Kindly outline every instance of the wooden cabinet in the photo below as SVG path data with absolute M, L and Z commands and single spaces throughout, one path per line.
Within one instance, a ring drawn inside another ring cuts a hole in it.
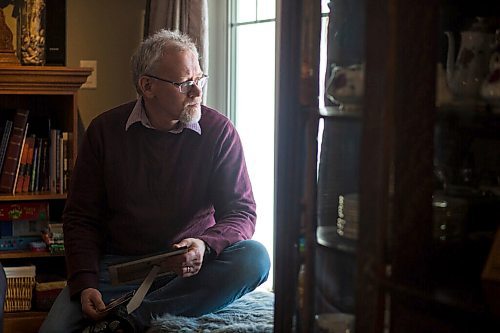
M 444 32 L 450 29 L 457 37 L 474 22 L 476 16 L 485 16 L 492 26 L 488 29 L 500 29 L 500 5 L 483 2 L 433 0 L 423 3 L 400 0 L 379 1 L 365 0 L 350 1 L 332 0 L 338 5 L 349 3 L 365 13 L 363 38 L 364 91 L 361 112 L 341 112 L 333 106 L 322 109 L 318 107 L 320 28 L 320 5 L 311 1 L 289 1 L 279 9 L 280 68 L 278 80 L 276 242 L 276 293 L 275 332 L 318 332 L 318 314 L 340 312 L 355 315 L 356 332 L 456 332 L 499 331 L 500 318 L 491 311 L 482 287 L 481 274 L 498 224 L 500 208 L 498 147 L 500 142 L 499 115 L 489 103 L 478 97 L 472 102 L 453 95 L 447 102 L 436 104 L 441 92 L 435 88 L 443 77 L 437 69 L 440 62 L 446 69 L 447 42 Z M 355 241 L 340 234 L 344 210 L 355 201 L 359 204 L 358 233 Z M 348 26 L 351 18 L 346 11 L 338 10 L 336 19 Z M 317 130 L 320 123 L 334 136 L 329 138 Z M 331 150 L 331 159 L 322 162 L 321 156 L 326 150 Z M 350 59 L 343 54 L 343 61 Z
M 66 132 L 72 133 L 74 139 L 71 143 L 72 160 L 75 160 L 77 148 L 78 109 L 77 104 L 77 92 L 92 70 L 85 68 L 10 66 L 1 66 L 0 71 L 0 110 L 19 109 L 28 109 L 30 112 L 29 121 L 43 117 L 50 119 L 52 126 Z M 64 256 L 51 254 L 47 252 L 11 251 L 0 251 L 0 260 L 3 266 L 11 266 L 32 264 L 36 266 L 37 274 L 55 274 L 65 276 Z M 67 193 L 54 193 L 47 191 L 45 192 L 31 192 L 12 195 L 0 194 L 0 203 L 15 203 L 39 201 L 45 201 L 49 203 L 50 221 L 59 221 L 62 213 Z M 36 311 L 33 307 L 32 311 L 5 313 L 4 324 L 4 332 L 28 333 L 37 332 L 40 325 L 47 313 L 42 311 Z

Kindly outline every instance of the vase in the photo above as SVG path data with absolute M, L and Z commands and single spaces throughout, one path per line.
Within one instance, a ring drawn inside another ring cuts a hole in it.
M 45 65 L 45 0 L 24 0 L 21 6 L 18 18 L 18 45 L 19 59 L 23 65 Z

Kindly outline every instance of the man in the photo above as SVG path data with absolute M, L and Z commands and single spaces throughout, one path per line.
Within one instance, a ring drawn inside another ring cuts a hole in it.
M 86 328 L 85 332 L 142 332 L 148 328 L 152 317 L 165 313 L 188 316 L 199 316 L 222 308 L 267 280 L 270 264 L 269 255 L 260 243 L 250 240 L 255 228 L 255 205 L 239 136 L 228 119 L 214 110 L 201 105 L 202 89 L 208 78 L 200 69 L 196 47 L 188 37 L 177 32 L 162 30 L 141 43 L 132 60 L 133 80 L 140 96 L 137 101 L 127 103 L 102 114 L 92 121 L 86 132 L 73 173 L 71 186 L 63 217 L 68 278 L 68 287 L 61 292 L 40 331 L 50 333 L 79 331 L 88 324 L 88 319 L 98 322 Z M 166 263 L 178 276 L 172 278 L 158 278 L 139 308 L 127 315 L 123 308 L 107 317 L 101 312 L 108 302 L 138 287 L 138 285 L 111 286 L 106 264 L 187 245 L 188 253 L 174 257 Z

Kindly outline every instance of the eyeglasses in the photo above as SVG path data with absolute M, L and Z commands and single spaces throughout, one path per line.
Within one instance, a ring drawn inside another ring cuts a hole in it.
M 203 74 L 202 76 L 193 80 L 189 80 L 182 82 L 176 82 L 164 79 L 153 75 L 146 74 L 144 75 L 167 83 L 169 83 L 175 85 L 178 89 L 180 93 L 187 94 L 190 92 L 194 85 L 198 86 L 201 90 L 205 86 L 208 80 L 208 75 Z

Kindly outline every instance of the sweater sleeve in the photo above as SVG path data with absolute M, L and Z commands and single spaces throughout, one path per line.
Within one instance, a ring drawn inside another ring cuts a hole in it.
M 65 242 L 65 249 L 69 288 L 72 297 L 76 296 L 82 290 L 89 287 L 98 288 L 99 259 L 105 238 L 104 216 L 105 212 L 105 192 L 102 167 L 102 150 L 99 144 L 99 136 L 95 124 L 91 124 L 84 137 L 73 172 L 67 201 L 63 214 L 63 223 Z
M 247 169 L 242 146 L 238 133 L 232 124 L 228 121 L 217 142 L 213 163 L 213 171 L 210 184 L 210 190 L 214 205 L 216 224 L 205 231 L 201 238 L 218 254 L 226 247 L 238 241 L 249 239 L 253 236 L 255 230 L 256 216 L 256 206 Z

